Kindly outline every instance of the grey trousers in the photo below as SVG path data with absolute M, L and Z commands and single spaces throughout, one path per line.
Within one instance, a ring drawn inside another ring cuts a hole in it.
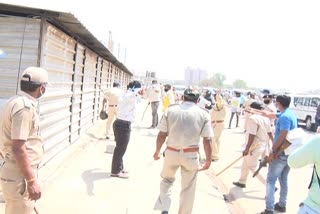
M 161 102 L 157 101 L 155 102 L 151 102 L 152 116 L 152 126 L 157 126 L 158 124 L 158 113 L 159 103 Z

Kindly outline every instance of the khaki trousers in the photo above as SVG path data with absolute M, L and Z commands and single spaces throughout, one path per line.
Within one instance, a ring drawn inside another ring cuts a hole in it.
M 264 147 L 263 147 L 255 149 L 252 153 L 252 154 L 253 155 L 249 154 L 243 158 L 243 161 L 241 167 L 241 173 L 239 181 L 242 184 L 246 184 L 248 175 L 250 170 L 253 174 L 255 171 L 259 163 L 259 158 L 264 150 L 266 148 Z M 259 172 L 256 176 L 261 183 L 265 185 L 266 183 L 266 182 L 265 178 L 260 175 L 260 173 Z
M 214 135 L 212 145 L 212 153 L 211 158 L 212 160 L 216 160 L 219 159 L 220 143 L 220 138 L 224 129 L 224 124 L 223 122 L 221 123 L 215 123 L 213 129 Z
M 172 187 L 175 180 L 175 175 L 178 168 L 181 168 L 181 184 L 180 201 L 178 214 L 191 214 L 192 212 L 195 195 L 197 176 L 199 164 L 199 157 L 198 152 L 188 152 L 188 153 L 166 150 L 164 162 L 163 169 L 161 173 L 162 180 L 160 184 L 160 194 L 154 208 L 155 210 L 168 211 L 170 207 L 171 203 L 171 197 Z
M 269 140 L 265 147 L 265 149 L 262 154 L 261 156 L 262 160 L 265 156 L 269 156 L 269 152 L 270 153 L 272 149 L 272 145 L 269 144 L 271 144 L 270 140 Z M 271 128 L 271 131 L 274 137 L 275 130 L 275 128 L 273 125 Z
M 109 136 L 110 130 L 111 130 L 111 126 L 116 118 L 117 112 L 117 107 L 115 106 L 113 107 L 108 107 L 108 117 L 106 127 L 106 136 Z
M 5 214 L 34 214 L 35 201 L 31 201 L 28 197 L 28 192 L 26 187 L 26 183 L 22 174 L 20 170 L 17 165 L 13 163 L 5 162 L 1 169 L 0 181 L 2 188 L 3 195 L 5 202 Z

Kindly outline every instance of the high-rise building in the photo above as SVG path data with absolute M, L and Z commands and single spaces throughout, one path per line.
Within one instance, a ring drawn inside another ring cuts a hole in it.
M 189 67 L 185 69 L 185 84 L 188 85 L 197 85 L 202 81 L 206 79 L 208 79 L 208 72 L 199 68 L 193 68 Z

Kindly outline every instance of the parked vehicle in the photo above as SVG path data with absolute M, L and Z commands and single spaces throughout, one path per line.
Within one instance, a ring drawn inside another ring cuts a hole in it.
M 289 94 L 290 97 L 291 95 L 291 102 L 290 107 L 296 115 L 299 123 L 303 123 L 304 126 L 305 124 L 306 129 L 315 131 L 315 118 L 317 107 L 320 103 L 320 95 L 309 95 L 293 94 Z

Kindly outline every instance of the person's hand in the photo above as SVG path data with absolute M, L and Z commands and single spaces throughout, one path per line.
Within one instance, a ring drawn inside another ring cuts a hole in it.
M 317 129 L 317 133 L 320 133 L 320 125 Z
M 201 171 L 209 169 L 211 164 L 211 160 L 209 159 L 210 160 L 206 160 L 206 162 L 197 170 L 200 171 Z
M 35 181 L 28 182 L 27 185 L 27 190 L 29 195 L 29 199 L 32 200 L 36 200 L 40 199 L 41 195 L 41 190 L 40 186 L 37 181 L 38 180 L 33 180 Z
M 145 90 L 144 89 L 140 89 L 142 90 L 139 90 L 138 94 L 141 96 L 143 96 L 145 94 Z
M 242 153 L 243 157 L 248 155 L 249 153 L 249 149 L 246 148 Z
M 272 151 L 269 155 L 268 159 L 268 163 L 271 163 L 272 161 L 277 159 L 278 157 L 277 153 L 273 153 Z
M 160 158 L 160 152 L 156 151 L 153 156 L 154 160 L 159 160 Z

